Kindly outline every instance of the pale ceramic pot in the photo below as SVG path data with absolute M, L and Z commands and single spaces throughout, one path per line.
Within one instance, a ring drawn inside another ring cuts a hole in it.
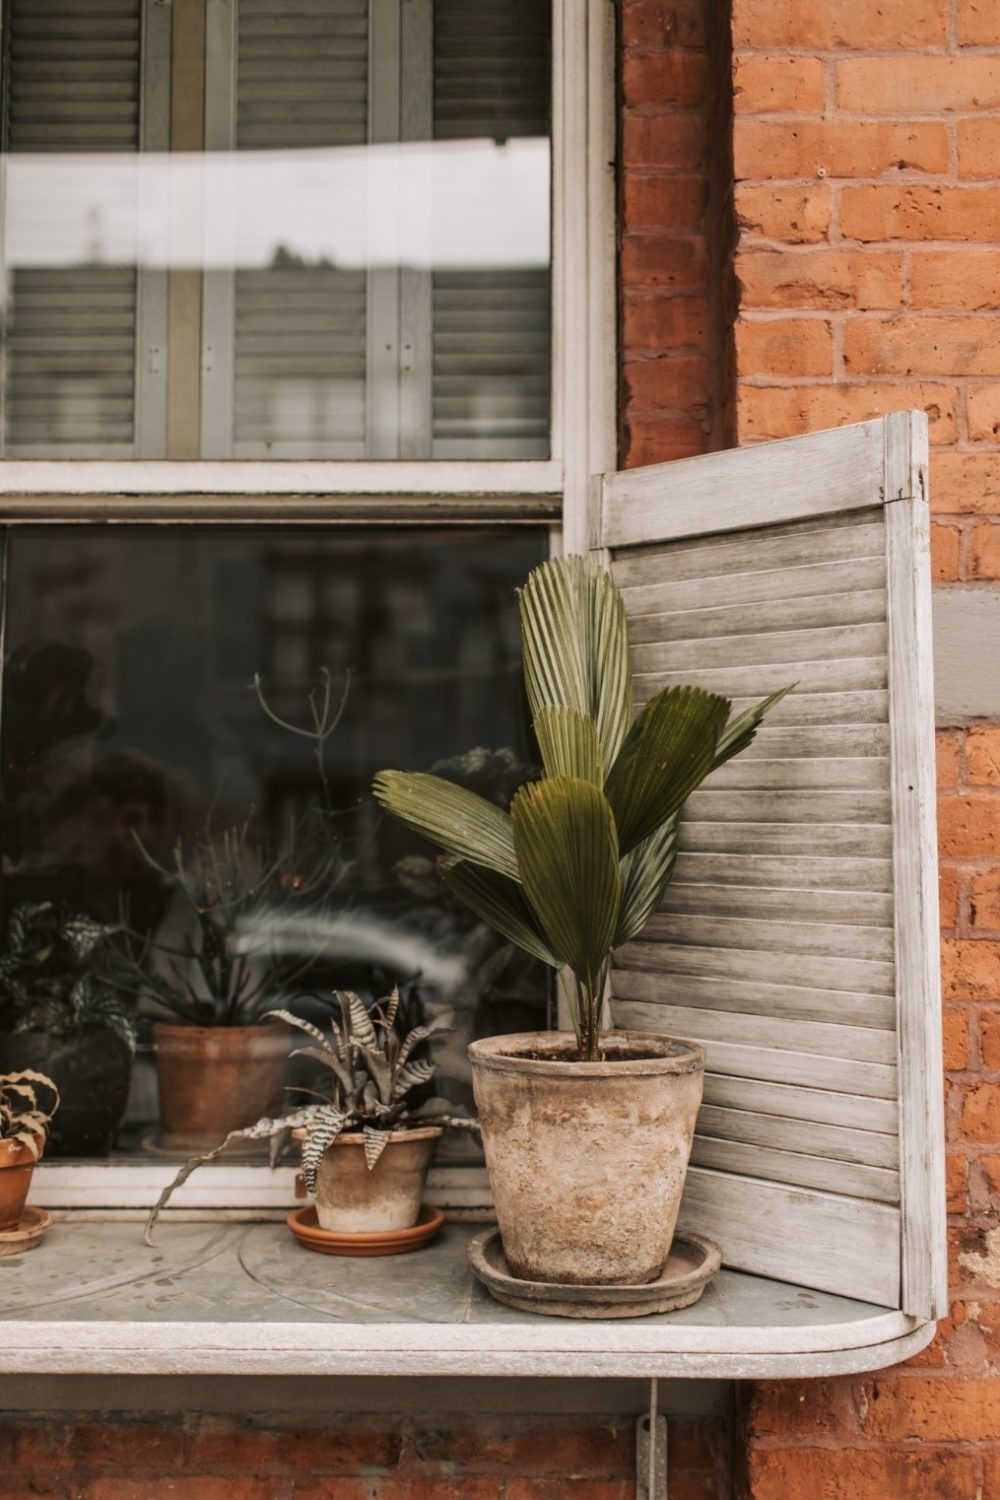
M 654 1280 L 664 1268 L 673 1238 L 703 1086 L 705 1050 L 695 1043 L 641 1032 L 607 1032 L 602 1037 L 606 1061 L 579 1063 L 572 1035 L 548 1032 L 486 1038 L 469 1045 L 486 1161 L 505 1255 L 512 1274 L 528 1280 L 578 1285 L 638 1285 Z
M 2 1139 L 0 1143 L 0 1231 L 16 1229 L 22 1217 L 35 1165 L 38 1159 L 25 1144 L 9 1139 Z M 39 1144 L 39 1156 L 44 1142 L 41 1137 L 37 1137 Z
M 276 1021 L 253 1026 L 207 1027 L 159 1022 L 153 1025 L 161 1123 L 160 1145 L 181 1151 L 196 1151 L 217 1145 L 230 1132 L 253 1124 L 263 1116 L 274 1116 L 282 1113 L 291 1037 L 290 1028 Z
M 418 1223 L 427 1175 L 443 1126 L 430 1126 L 393 1131 L 375 1167 L 369 1171 L 364 1154 L 362 1133 L 343 1133 L 326 1151 L 318 1168 L 315 1201 L 320 1228 L 341 1233 L 372 1233 L 407 1229 Z M 300 1139 L 304 1132 L 294 1132 Z

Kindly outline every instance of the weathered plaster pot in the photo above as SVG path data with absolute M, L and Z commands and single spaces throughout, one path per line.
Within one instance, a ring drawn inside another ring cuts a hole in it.
M 21 1220 L 35 1164 L 37 1159 L 26 1145 L 11 1139 L 0 1140 L 0 1231 L 15 1229 Z
M 705 1054 L 699 1045 L 661 1035 L 611 1031 L 603 1036 L 604 1062 L 578 1063 L 572 1037 L 556 1033 L 521 1034 L 477 1040 L 469 1048 L 487 1166 L 507 1263 L 514 1275 L 531 1280 L 584 1285 L 641 1284 L 659 1276 L 670 1251 L 702 1092 Z
M 205 1027 L 158 1022 L 153 1026 L 159 1094 L 162 1146 L 191 1152 L 216 1145 L 231 1131 L 249 1126 L 265 1115 L 274 1116 L 282 1111 L 291 1034 L 285 1024 L 274 1022 L 251 1026 Z
M 368 1233 L 407 1229 L 417 1224 L 427 1175 L 437 1142 L 444 1131 L 440 1125 L 394 1131 L 374 1168 L 369 1170 L 365 1161 L 362 1133 L 344 1133 L 328 1148 L 319 1166 L 315 1196 L 318 1221 L 323 1229 L 345 1233 Z

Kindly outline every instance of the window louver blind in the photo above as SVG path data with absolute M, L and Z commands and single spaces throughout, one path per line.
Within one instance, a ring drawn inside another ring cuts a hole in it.
M 681 1221 L 716 1238 L 732 1266 L 932 1317 L 946 1306 L 937 928 L 924 418 L 905 412 L 877 422 L 609 477 L 604 484 L 602 533 L 629 616 L 637 697 L 641 703 L 669 683 L 692 682 L 733 697 L 735 710 L 791 682 L 797 685 L 768 718 L 750 749 L 718 772 L 686 805 L 675 877 L 666 902 L 639 939 L 618 953 L 612 983 L 616 1024 L 689 1036 L 707 1044 L 709 1068 Z
M 437 270 L 432 277 L 432 412 L 433 456 L 439 458 L 545 457 L 549 452 L 550 292 L 547 268 Z M 499 7 L 490 0 L 435 0 L 433 26 L 433 135 L 438 140 L 490 139 L 549 135 L 548 8 L 534 0 L 513 0 Z
M 14 267 L 9 273 L 5 327 L 4 450 L 12 456 L 131 456 L 134 441 L 137 277 L 135 267 L 103 265 L 99 224 L 95 224 L 92 263 L 57 267 Z M 141 5 L 139 0 L 11 0 L 7 10 L 9 80 L 6 93 L 6 148 L 13 153 L 100 153 L 137 151 L 140 137 Z
M 232 449 L 233 456 L 290 456 L 361 457 L 365 455 L 366 347 L 366 274 L 364 270 L 297 264 L 290 257 L 265 268 L 236 271 L 234 309 Z M 236 40 L 236 148 L 249 150 L 363 146 L 368 139 L 368 2 L 360 0 L 238 0 Z M 217 441 L 208 430 L 205 442 Z

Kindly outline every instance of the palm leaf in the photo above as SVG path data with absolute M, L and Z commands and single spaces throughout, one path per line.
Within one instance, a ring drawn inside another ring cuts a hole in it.
M 729 721 L 719 739 L 712 768 L 716 769 L 748 746 L 754 738 L 757 729 L 765 716 L 796 684 L 790 685 L 774 693 Z
M 633 710 L 626 620 L 623 602 L 608 573 L 589 559 L 574 556 L 552 559 L 533 570 L 519 596 L 525 685 L 534 720 L 544 708 L 572 709 L 594 721 L 606 766 L 612 764 L 626 735 Z
M 385 809 L 407 826 L 446 852 L 517 879 L 518 873 L 509 816 L 502 808 L 466 788 L 431 774 L 381 770 L 374 779 L 373 792 L 376 799 Z
M 619 850 L 612 809 L 602 791 L 588 782 L 574 778 L 558 777 L 522 786 L 513 801 L 512 814 L 515 841 L 525 894 L 558 960 L 568 966 L 591 990 L 596 989 L 615 934 L 621 892 Z
M 557 968 L 559 964 L 544 936 L 519 884 L 493 871 L 486 870 L 464 861 L 460 861 L 443 870 L 444 881 L 451 893 L 498 933 L 543 962 Z
M 604 759 L 596 726 L 593 720 L 576 710 L 561 708 L 543 708 L 538 713 L 533 725 L 541 753 L 545 772 L 549 776 L 574 776 L 603 787 L 605 771 Z
M 648 703 L 633 725 L 607 779 L 605 790 L 614 812 L 622 855 L 626 854 L 680 810 L 685 800 L 712 769 L 718 743 L 730 708 L 729 700 L 695 687 L 681 686 L 663 690 Z
M 660 904 L 672 874 L 677 852 L 678 835 L 677 818 L 672 818 L 633 849 L 622 862 L 622 895 L 617 929 L 613 943 L 616 948 L 638 935 Z

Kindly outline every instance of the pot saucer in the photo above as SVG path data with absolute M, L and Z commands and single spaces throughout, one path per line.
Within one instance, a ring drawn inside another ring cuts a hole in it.
M 422 1208 L 417 1223 L 410 1228 L 399 1230 L 359 1233 L 351 1233 L 325 1230 L 319 1226 L 315 1205 L 310 1205 L 295 1210 L 289 1214 L 286 1221 L 292 1232 L 306 1248 L 320 1253 L 352 1257 L 370 1257 L 406 1253 L 428 1244 L 442 1227 L 445 1217 L 441 1209 L 426 1205 Z
M 30 1206 L 25 1208 L 18 1225 L 13 1229 L 0 1231 L 0 1257 L 15 1255 L 34 1248 L 39 1244 L 43 1235 L 53 1222 L 50 1212 L 40 1208 Z
M 720 1247 L 699 1235 L 677 1232 L 663 1272 L 656 1280 L 642 1285 L 575 1285 L 532 1281 L 516 1277 L 508 1268 L 498 1228 L 494 1228 L 474 1238 L 467 1247 L 473 1273 L 499 1302 L 522 1311 L 582 1319 L 614 1319 L 670 1312 L 695 1303 L 721 1265 Z

